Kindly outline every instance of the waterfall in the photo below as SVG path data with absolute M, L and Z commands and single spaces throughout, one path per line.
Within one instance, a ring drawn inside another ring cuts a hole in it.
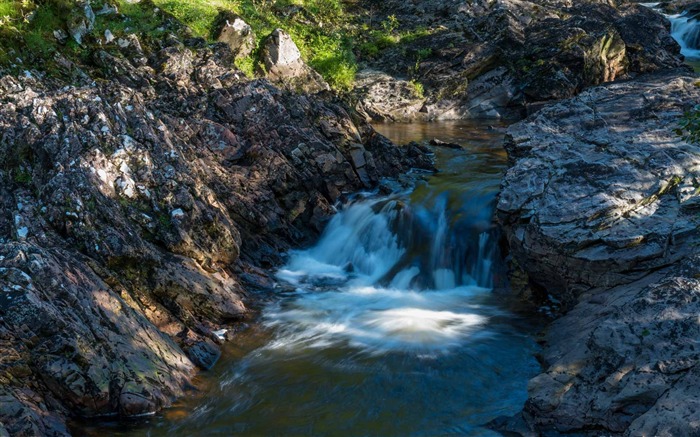
M 478 327 L 488 319 L 490 310 L 478 304 L 479 297 L 488 294 L 493 283 L 493 261 L 497 254 L 493 231 L 475 223 L 474 218 L 451 210 L 446 197 L 438 197 L 428 205 L 412 203 L 405 193 L 387 198 L 358 200 L 344 207 L 330 222 L 318 243 L 307 250 L 291 252 L 288 263 L 277 274 L 278 278 L 297 287 L 297 298 L 266 312 L 266 323 L 283 333 L 271 347 L 322 347 L 342 343 L 369 353 L 382 353 L 394 350 L 447 351 L 478 331 Z M 489 209 L 489 205 L 477 205 L 473 207 Z
M 698 21 L 699 10 L 695 9 L 693 10 L 687 10 L 679 14 L 669 15 L 663 14 L 668 18 L 671 23 L 671 34 L 681 47 L 681 52 L 688 60 L 700 60 L 700 21 Z M 664 12 L 658 9 L 659 3 L 640 3 L 643 5 L 654 9 L 662 13 Z
M 669 16 L 672 26 L 671 33 L 681 47 L 681 52 L 686 58 L 693 59 L 700 59 L 700 23 L 697 19 L 696 14 L 692 14 L 687 11 L 681 14 Z

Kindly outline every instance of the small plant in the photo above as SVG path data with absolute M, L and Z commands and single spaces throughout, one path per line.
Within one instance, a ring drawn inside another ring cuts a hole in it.
M 389 15 L 386 20 L 382 22 L 382 27 L 387 33 L 392 34 L 398 29 L 399 23 L 399 22 L 395 15 Z
M 679 123 L 679 126 L 675 132 L 685 140 L 691 143 L 700 143 L 700 105 L 696 105 L 692 110 L 686 112 Z
M 27 170 L 23 168 L 18 168 L 20 169 L 15 169 L 14 173 L 13 178 L 16 183 L 21 184 L 27 185 L 31 183 L 32 181 L 32 173 Z
M 415 94 L 420 98 L 424 98 L 425 97 L 424 92 L 424 85 L 416 80 L 412 80 L 409 82 L 413 89 Z
M 251 56 L 247 56 L 247 57 L 236 59 L 234 63 L 238 69 L 246 75 L 246 77 L 251 78 L 255 77 L 255 61 Z

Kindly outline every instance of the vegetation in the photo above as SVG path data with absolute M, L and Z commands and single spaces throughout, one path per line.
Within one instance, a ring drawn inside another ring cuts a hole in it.
M 345 0 L 144 0 L 137 2 L 126 0 L 91 0 L 93 10 L 98 11 L 106 4 L 116 6 L 120 14 L 97 14 L 92 37 L 84 39 L 82 47 L 70 39 L 62 46 L 54 35 L 54 30 L 63 30 L 76 0 L 0 0 L 0 66 L 12 65 L 19 71 L 25 69 L 24 65 L 43 65 L 46 70 L 58 74 L 66 74 L 53 56 L 58 52 L 71 60 L 89 59 L 90 48 L 104 47 L 101 42 L 107 29 L 117 38 L 133 33 L 138 34 L 145 45 L 175 30 L 164 25 L 164 18 L 173 17 L 172 23 L 182 23 L 178 31 L 190 36 L 202 37 L 212 41 L 211 28 L 220 10 L 227 10 L 238 14 L 252 27 L 259 42 L 278 27 L 288 31 L 299 48 L 305 60 L 325 78 L 334 89 L 343 91 L 351 88 L 359 64 L 355 55 L 365 59 L 376 59 L 385 49 L 408 44 L 431 33 L 428 29 L 401 30 L 399 21 L 393 14 L 372 28 L 369 24 L 358 24 L 350 18 Z M 253 76 L 257 66 L 257 52 L 246 58 L 237 60 L 236 65 L 249 77 Z M 416 54 L 416 64 L 431 54 L 426 49 Z M 17 50 L 24 46 L 28 50 Z
M 113 0 L 108 3 L 118 6 L 119 15 L 98 15 L 95 24 L 95 44 L 107 29 L 117 38 L 128 32 L 141 34 L 144 38 L 158 38 L 164 34 L 165 30 L 155 8 L 173 17 L 188 27 L 185 32 L 211 40 L 211 26 L 220 9 L 232 11 L 240 15 L 252 26 L 259 41 L 279 27 L 290 33 L 307 62 L 324 76 L 333 87 L 340 90 L 347 89 L 352 85 L 357 66 L 353 51 L 353 31 L 340 0 L 145 0 L 139 3 L 134 3 L 127 0 Z M 0 64 L 15 63 L 18 54 L 13 50 L 20 41 L 37 60 L 50 62 L 52 56 L 59 48 L 59 44 L 53 34 L 54 30 L 63 29 L 72 4 L 72 0 L 0 0 Z M 253 57 L 237 61 L 237 65 L 248 75 L 252 75 L 255 68 L 255 62 Z M 82 49 L 70 41 L 62 51 L 77 56 Z M 103 7 L 101 0 L 91 2 L 95 12 Z
M 683 137 L 686 141 L 694 143 L 700 143 L 700 105 L 697 105 L 691 110 L 685 113 L 684 117 L 681 119 L 679 128 L 676 132 Z

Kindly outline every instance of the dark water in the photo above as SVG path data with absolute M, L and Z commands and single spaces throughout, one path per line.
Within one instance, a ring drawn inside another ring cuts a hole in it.
M 381 197 L 367 192 L 342 207 L 319 242 L 312 248 L 290 254 L 289 263 L 278 272 L 281 299 L 264 310 L 260 323 L 243 332 L 233 344 L 229 344 L 214 371 L 199 376 L 200 391 L 162 414 L 126 428 L 124 423 L 79 429 L 80 433 L 163 436 L 216 435 L 320 435 L 325 436 L 498 435 L 480 426 L 499 416 L 517 414 L 526 399 L 526 382 L 540 370 L 533 356 L 538 350 L 531 336 L 538 326 L 507 311 L 510 299 L 503 293 L 492 293 L 492 285 L 503 282 L 497 273 L 502 271 L 491 215 L 506 157 L 501 148 L 503 131 L 472 122 L 377 126 L 379 130 L 397 142 L 437 138 L 465 145 L 465 151 L 437 148 L 438 175 L 422 176 L 415 189 Z

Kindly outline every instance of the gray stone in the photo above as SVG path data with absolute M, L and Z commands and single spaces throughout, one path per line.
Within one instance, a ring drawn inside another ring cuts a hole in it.
M 700 146 L 686 142 L 674 130 L 684 111 L 700 99 L 697 79 L 673 70 L 589 89 L 578 96 L 546 107 L 527 119 L 508 128 L 506 147 L 512 164 L 504 178 L 496 214 L 503 228 L 512 253 L 533 281 L 541 285 L 561 303 L 566 313 L 547 329 L 542 356 L 545 371 L 530 382 L 525 412 L 511 423 L 523 422 L 540 434 L 577 433 L 584 435 L 698 435 L 700 431 L 700 354 L 696 348 L 700 333 L 700 256 L 697 249 L 700 220 L 694 207 L 698 198 L 697 181 L 700 176 Z
M 329 90 L 329 86 L 320 75 L 303 61 L 301 53 L 289 34 L 280 29 L 276 29 L 272 34 L 263 41 L 260 58 L 264 69 L 264 75 L 272 81 L 280 84 L 291 90 L 307 93 L 314 93 Z
M 685 142 L 673 129 L 691 101 L 700 97 L 694 78 L 671 72 L 591 89 L 580 96 L 548 107 L 508 130 L 507 150 L 514 163 L 505 176 L 497 208 L 497 214 L 516 257 L 534 281 L 559 294 L 568 302 L 575 302 L 577 289 L 600 286 L 612 286 L 633 281 L 652 269 L 668 265 L 687 255 L 697 240 L 698 216 L 686 207 L 698 196 L 692 188 L 694 180 L 700 176 L 700 147 Z
M 226 11 L 221 11 L 217 17 L 213 28 L 212 35 L 216 41 L 227 44 L 231 49 L 236 59 L 243 58 L 249 56 L 255 48 L 256 40 L 252 27 L 245 22 L 240 16 Z
M 82 44 L 82 38 L 93 30 L 95 21 L 95 15 L 92 9 L 89 0 L 85 2 L 78 2 L 75 9 L 72 10 L 68 17 L 67 26 L 69 35 L 79 44 Z

